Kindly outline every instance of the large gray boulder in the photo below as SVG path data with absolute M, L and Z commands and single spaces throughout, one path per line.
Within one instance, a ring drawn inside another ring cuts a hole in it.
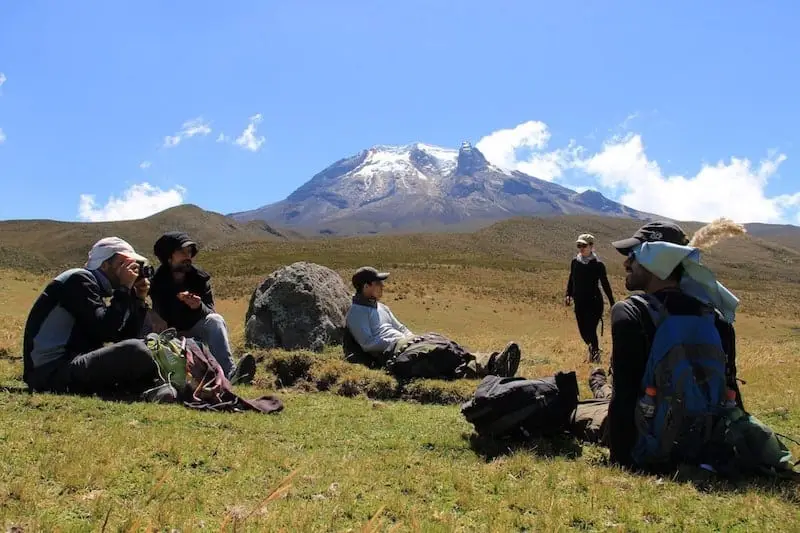
M 345 325 L 345 316 L 351 304 L 351 298 L 346 285 L 340 276 L 329 268 L 314 263 L 298 262 L 273 272 L 253 293 L 245 320 L 245 339 L 248 346 L 264 348 L 282 348 L 287 350 L 306 349 L 321 352 L 326 345 L 337 345 L 342 343 L 342 330 Z

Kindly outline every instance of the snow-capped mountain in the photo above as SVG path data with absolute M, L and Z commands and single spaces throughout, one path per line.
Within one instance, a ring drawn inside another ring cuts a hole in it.
M 524 215 L 586 214 L 639 218 L 647 218 L 644 214 L 612 201 L 595 191 L 588 191 L 581 194 L 567 188 L 515 171 L 504 170 L 489 163 L 480 151 L 466 141 L 458 150 L 418 143 L 402 146 L 377 146 L 336 162 L 312 178 L 283 201 L 256 209 L 231 215 L 241 221 L 262 220 L 284 226 L 342 233 L 370 232 L 404 228 L 416 228 L 497 220 Z

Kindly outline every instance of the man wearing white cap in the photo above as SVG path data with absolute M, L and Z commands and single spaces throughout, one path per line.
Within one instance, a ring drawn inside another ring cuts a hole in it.
M 148 260 L 136 252 L 130 244 L 117 237 L 107 237 L 95 243 L 90 252 L 85 267 L 67 270 L 51 281 L 36 301 L 27 319 L 24 335 L 24 380 L 32 390 L 84 394 L 124 392 L 143 392 L 151 387 L 158 373 L 147 346 L 138 338 L 146 313 L 146 299 L 150 281 L 145 277 L 139 278 L 139 267 Z M 110 298 L 107 306 L 103 298 Z

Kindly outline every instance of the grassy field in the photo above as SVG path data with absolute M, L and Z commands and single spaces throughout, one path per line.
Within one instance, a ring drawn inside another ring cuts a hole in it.
M 22 366 L 18 354 L 26 312 L 48 277 L 23 271 L 0 271 L 0 446 L 0 525 L 32 531 L 196 531 L 200 530 L 255 531 L 788 531 L 800 529 L 800 489 L 764 483 L 748 486 L 708 485 L 633 475 L 608 466 L 606 450 L 569 441 L 537 442 L 515 451 L 476 443 L 456 404 L 473 392 L 476 382 L 420 382 L 400 390 L 387 375 L 339 362 L 337 350 L 324 354 L 265 352 L 255 386 L 239 388 L 245 397 L 277 392 L 287 409 L 278 415 L 194 413 L 177 406 L 111 403 L 95 399 L 26 394 L 17 390 Z M 572 316 L 560 304 L 565 272 L 530 263 L 471 266 L 464 264 L 414 264 L 385 257 L 382 265 L 394 270 L 386 301 L 413 330 L 445 332 L 475 350 L 496 349 L 512 338 L 521 344 L 524 358 L 520 373 L 531 378 L 576 368 L 586 396 L 588 370 Z M 800 436 L 800 396 L 795 378 L 800 375 L 796 317 L 774 307 L 775 297 L 744 299 L 745 313 L 738 322 L 740 369 L 748 409 L 781 433 Z M 256 253 L 244 246 L 241 263 L 209 253 L 204 259 L 221 273 L 217 280 L 221 309 L 229 321 L 236 346 L 241 349 L 248 291 L 275 265 L 288 261 L 281 249 Z M 735 283 L 745 295 L 778 294 L 782 287 L 756 284 L 745 276 Z M 328 252 L 329 262 L 348 275 L 347 259 Z M 320 260 L 326 251 L 298 250 L 295 257 Z M 621 277 L 614 275 L 613 288 L 622 295 Z M 610 349 L 607 331 L 603 348 Z

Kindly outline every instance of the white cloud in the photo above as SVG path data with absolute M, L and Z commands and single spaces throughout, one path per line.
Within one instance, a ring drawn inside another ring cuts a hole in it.
M 148 169 L 153 164 L 149 161 L 143 161 L 139 164 L 139 168 L 144 169 Z
M 230 141 L 230 137 L 227 136 L 222 133 L 220 133 L 217 138 L 216 141 L 218 143 L 226 143 Z
M 265 136 L 256 137 L 256 130 L 257 126 L 261 121 L 263 116 L 259 113 L 249 118 L 250 122 L 240 136 L 235 140 L 235 144 L 245 149 L 255 152 L 259 150 L 265 141 Z
M 571 188 L 580 192 L 591 189 L 601 189 L 620 202 L 636 209 L 681 220 L 707 221 L 723 216 L 742 222 L 800 222 L 800 192 L 769 197 L 766 190 L 769 181 L 778 171 L 787 156 L 774 150 L 767 152 L 766 157 L 756 163 L 744 158 L 735 157 L 712 164 L 703 164 L 694 176 L 671 175 L 664 172 L 658 162 L 648 158 L 641 134 L 635 132 L 611 136 L 597 153 L 590 153 L 572 140 L 566 147 L 547 149 L 551 134 L 547 125 L 539 121 L 528 121 L 513 128 L 496 131 L 482 138 L 476 145 L 492 164 L 508 170 L 517 170 L 548 181 L 566 179 L 565 172 L 580 173 L 589 178 L 581 181 L 590 184 Z M 624 130 L 643 115 L 633 112 L 618 128 Z
M 172 147 L 176 146 L 185 139 L 193 137 L 197 135 L 201 135 L 205 136 L 211 133 L 211 128 L 209 124 L 202 119 L 202 117 L 198 117 L 184 122 L 179 132 L 172 136 L 165 136 L 164 141 L 164 147 Z
M 549 151 L 542 151 L 546 147 L 551 136 L 548 126 L 544 123 L 539 121 L 528 121 L 510 129 L 498 130 L 480 139 L 476 146 L 492 164 L 507 170 L 516 170 L 547 181 L 552 181 L 561 177 L 565 169 L 570 168 L 573 164 L 574 160 L 580 156 L 581 148 L 572 140 L 567 147 Z
M 7 79 L 6 75 L 2 72 L 0 72 L 0 88 L 7 80 Z
M 118 198 L 112 195 L 103 206 L 98 206 L 94 195 L 81 193 L 79 207 L 79 219 L 83 221 L 95 222 L 140 219 L 164 210 L 168 208 L 182 204 L 187 190 L 180 185 L 168 190 L 164 190 L 144 182 L 130 187 Z
M 631 134 L 621 139 L 613 139 L 605 144 L 600 152 L 578 164 L 584 171 L 598 179 L 601 185 L 619 191 L 619 201 L 634 208 L 681 220 L 707 221 L 723 216 L 742 222 L 782 222 L 790 215 L 787 211 L 800 206 L 800 193 L 769 198 L 764 191 L 768 181 L 787 158 L 786 154 L 771 153 L 756 165 L 747 159 L 732 157 L 728 162 L 720 161 L 715 164 L 704 164 L 695 176 L 665 175 L 658 163 L 647 157 L 642 137 L 638 134 Z

